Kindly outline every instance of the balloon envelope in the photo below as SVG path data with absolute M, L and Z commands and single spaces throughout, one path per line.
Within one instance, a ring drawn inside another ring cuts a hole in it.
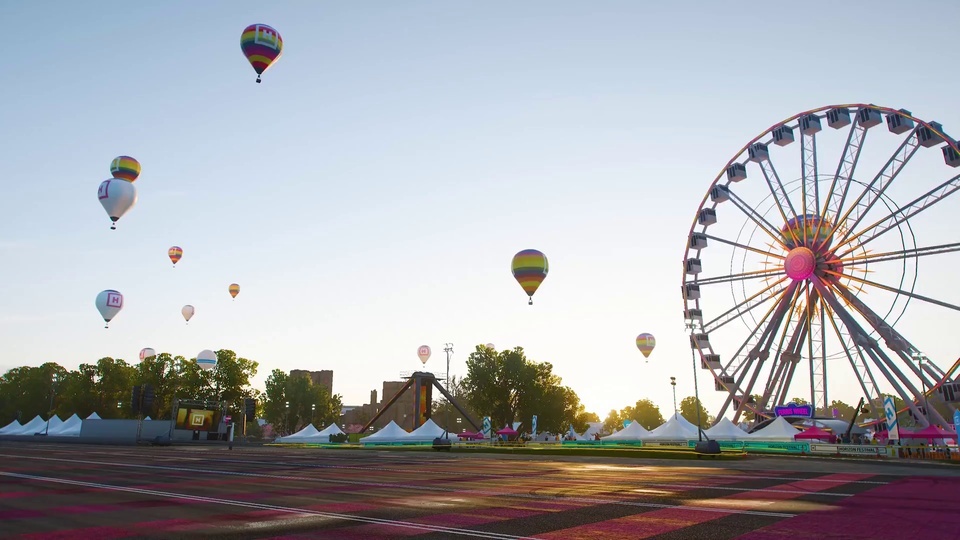
M 203 350 L 197 355 L 196 362 L 201 369 L 205 370 L 211 370 L 216 366 L 217 362 L 217 356 L 213 351 L 209 350 Z
M 256 82 L 260 82 L 260 75 L 270 67 L 282 55 L 283 41 L 276 29 L 264 24 L 252 24 L 244 29 L 241 36 L 241 50 L 258 75 Z
M 183 252 L 182 248 L 178 246 L 173 246 L 168 249 L 168 256 L 174 265 L 182 258 Z
M 141 171 L 140 163 L 135 159 L 129 156 L 118 156 L 111 162 L 110 169 L 111 174 L 115 178 L 133 182 L 137 179 Z
M 186 305 L 180 310 L 183 316 L 187 322 L 191 319 L 195 312 L 194 306 L 190 305 Z
M 98 188 L 98 198 L 101 204 L 113 223 L 111 228 L 115 228 L 116 222 L 137 203 L 137 194 L 136 189 L 132 183 L 124 180 L 114 178 L 103 181 Z
M 656 343 L 654 336 L 648 333 L 642 333 L 636 337 L 636 345 L 645 358 L 648 358 L 655 347 Z
M 156 356 L 156 351 L 152 348 L 144 348 L 139 352 L 139 357 L 141 361 L 146 359 L 152 357 Z
M 97 295 L 95 303 L 98 310 L 106 323 L 108 323 L 119 313 L 123 306 L 123 295 L 119 292 L 115 290 L 104 290 Z
M 431 348 L 426 345 L 421 345 L 418 349 L 418 356 L 423 364 L 425 365 L 429 359 L 431 355 Z
M 238 295 L 240 291 L 240 287 L 239 284 L 234 283 L 229 286 L 229 291 L 230 295 L 234 298 Z
M 547 257 L 541 252 L 534 249 L 529 249 L 518 252 L 513 258 L 511 268 L 514 276 L 517 281 L 530 298 L 529 303 L 532 304 L 532 297 L 547 275 L 549 267 Z

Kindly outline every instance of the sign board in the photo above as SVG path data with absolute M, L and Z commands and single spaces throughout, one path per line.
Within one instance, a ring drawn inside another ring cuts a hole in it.
M 622 422 L 624 428 L 628 427 L 632 422 L 632 420 L 626 419 Z
M 956 433 L 960 433 L 960 410 L 955 410 L 957 411 L 954 411 L 953 419 L 955 430 Z
M 531 433 L 533 437 L 536 437 L 537 431 L 538 418 L 537 415 L 533 415 L 532 418 L 531 429 Z
M 482 420 L 482 432 L 485 438 L 491 438 L 492 435 L 491 430 L 491 420 L 489 416 L 485 416 Z
M 888 433 L 888 440 L 895 441 L 900 439 L 899 432 L 896 409 L 894 403 L 893 397 L 887 395 L 884 399 L 884 410 Z
M 818 444 L 810 443 L 810 452 L 815 454 L 852 455 L 867 455 L 871 456 L 880 455 L 887 455 L 887 449 L 885 446 L 865 445 L 847 445 L 825 444 Z
M 777 417 L 784 416 L 797 416 L 810 418 L 813 417 L 813 406 L 808 404 L 799 405 L 794 403 L 790 403 L 784 406 L 777 406 L 774 408 L 774 412 Z

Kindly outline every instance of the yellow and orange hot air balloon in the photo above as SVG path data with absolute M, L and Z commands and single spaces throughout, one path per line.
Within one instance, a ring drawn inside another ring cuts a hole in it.
M 533 249 L 527 249 L 517 253 L 513 258 L 512 263 L 512 272 L 515 278 L 529 297 L 529 305 L 533 305 L 532 297 L 546 277 L 549 269 L 548 261 L 545 255 L 540 251 Z
M 229 286 L 229 292 L 231 296 L 235 299 L 237 295 L 238 295 L 240 291 L 240 287 L 238 283 L 234 283 Z
M 637 347 L 643 355 L 645 359 L 648 358 L 655 347 L 656 341 L 653 335 L 648 333 L 642 333 L 636 337 L 636 343 Z
M 168 249 L 168 255 L 174 266 L 174 268 L 177 263 L 182 258 L 183 250 L 178 246 L 173 246 Z

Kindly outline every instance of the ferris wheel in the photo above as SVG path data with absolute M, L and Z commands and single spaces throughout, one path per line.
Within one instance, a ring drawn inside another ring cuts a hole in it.
M 734 423 L 746 412 L 764 412 L 787 403 L 792 396 L 803 396 L 822 415 L 829 405 L 830 392 L 856 385 L 874 410 L 882 409 L 881 392 L 900 396 L 920 423 L 950 425 L 935 409 L 923 406 L 927 399 L 938 399 L 933 390 L 951 377 L 904 335 L 911 331 L 927 336 L 929 324 L 960 316 L 960 297 L 944 272 L 960 262 L 960 173 L 960 156 L 956 141 L 945 134 L 941 125 L 916 118 L 909 112 L 864 103 L 822 107 L 797 114 L 769 128 L 742 148 L 714 180 L 696 212 L 684 255 L 682 293 L 692 349 L 700 354 L 700 367 L 713 373 L 716 391 L 726 394 L 717 419 L 732 411 Z

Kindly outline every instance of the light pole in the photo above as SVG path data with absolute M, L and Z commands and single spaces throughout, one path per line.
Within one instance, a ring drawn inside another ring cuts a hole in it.
M 290 426 L 289 425 L 289 408 L 290 406 L 289 401 L 285 401 L 285 414 L 284 429 L 286 432 L 286 427 Z
M 312 424 L 314 420 L 315 422 L 315 416 L 316 404 L 312 404 L 311 407 L 311 422 Z
M 927 398 L 926 383 L 925 377 L 923 375 L 923 368 L 922 368 L 924 356 L 921 352 L 917 351 L 912 354 L 913 359 L 918 363 L 923 395 L 923 413 L 925 422 L 929 425 L 929 410 Z
M 48 412 L 48 418 L 45 433 L 47 436 L 49 432 L 49 425 L 53 415 L 53 407 L 54 397 L 58 381 L 58 374 L 53 372 L 51 379 L 51 385 L 50 404 Z
M 445 343 L 444 350 L 446 354 L 446 382 L 445 386 L 447 394 L 451 396 L 449 387 L 450 381 L 450 360 L 453 353 L 453 343 Z M 452 403 L 448 403 L 445 409 L 445 437 L 449 440 L 449 420 L 450 408 L 452 407 Z
M 673 392 L 673 396 L 674 416 L 678 415 L 677 414 L 676 391 L 676 378 L 672 376 L 671 375 L 670 379 Z

